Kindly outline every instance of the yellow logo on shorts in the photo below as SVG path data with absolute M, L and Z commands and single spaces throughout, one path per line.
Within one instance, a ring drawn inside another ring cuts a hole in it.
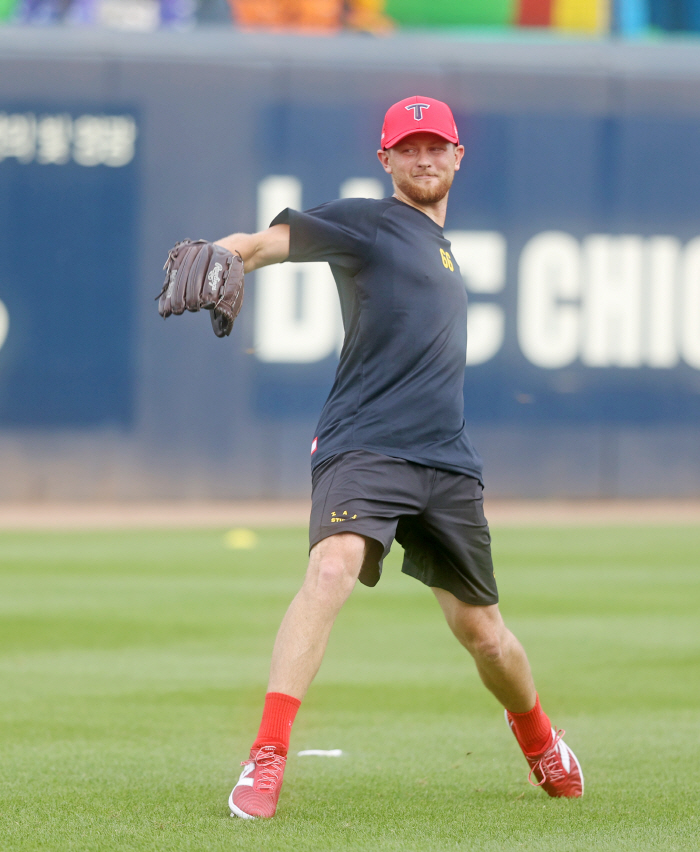
M 440 249 L 440 252 L 442 260 L 443 266 L 451 271 L 454 271 L 454 267 L 450 253 Z
M 343 511 L 342 516 L 338 516 L 334 510 L 331 514 L 331 523 L 337 523 L 342 522 L 348 520 L 353 520 L 357 518 L 357 513 L 349 517 L 347 511 Z

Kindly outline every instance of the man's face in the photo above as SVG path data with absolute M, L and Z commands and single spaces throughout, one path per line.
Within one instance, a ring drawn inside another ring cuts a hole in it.
M 436 134 L 428 133 L 416 133 L 406 137 L 390 149 L 378 151 L 378 156 L 386 172 L 391 175 L 396 186 L 413 202 L 419 204 L 433 204 L 443 199 L 447 194 L 453 182 L 454 174 L 459 168 L 464 152 L 463 145 L 456 146 Z

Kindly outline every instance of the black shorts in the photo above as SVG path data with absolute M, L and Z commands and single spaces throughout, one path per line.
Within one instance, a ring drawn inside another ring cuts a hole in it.
M 380 578 L 382 562 L 395 538 L 405 550 L 402 571 L 429 586 L 445 589 L 465 603 L 482 606 L 497 604 L 498 596 L 491 555 L 489 529 L 483 511 L 482 486 L 478 480 L 467 475 L 440 470 L 364 450 L 354 450 L 334 456 L 314 468 L 310 528 L 310 547 L 332 534 L 351 532 L 367 537 L 378 544 L 368 549 L 359 579 L 366 585 L 374 587 Z

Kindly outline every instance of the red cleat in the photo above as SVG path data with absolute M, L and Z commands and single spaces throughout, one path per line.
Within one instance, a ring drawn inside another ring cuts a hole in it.
M 247 819 L 274 817 L 281 789 L 286 762 L 286 758 L 276 753 L 274 746 L 263 746 L 254 754 L 252 750 L 250 758 L 241 764 L 244 768 L 237 783 L 229 796 L 229 805 L 232 815 Z
M 530 767 L 530 772 L 528 778 L 529 783 L 536 787 L 542 787 L 551 797 L 582 797 L 584 790 L 584 778 L 579 762 L 572 750 L 563 741 L 565 731 L 552 728 L 552 738 L 550 744 L 546 750 L 540 754 L 532 755 L 523 752 Z M 507 721 L 517 740 L 517 736 L 511 719 L 506 709 L 505 716 Z

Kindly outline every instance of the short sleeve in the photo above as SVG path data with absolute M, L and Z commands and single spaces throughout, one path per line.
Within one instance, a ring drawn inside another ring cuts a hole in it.
M 293 262 L 312 261 L 325 261 L 348 270 L 353 274 L 364 266 L 374 245 L 379 221 L 384 212 L 385 202 L 369 199 L 342 199 L 302 212 L 287 208 L 272 221 L 271 225 L 286 224 L 290 225 L 290 253 L 288 259 Z

